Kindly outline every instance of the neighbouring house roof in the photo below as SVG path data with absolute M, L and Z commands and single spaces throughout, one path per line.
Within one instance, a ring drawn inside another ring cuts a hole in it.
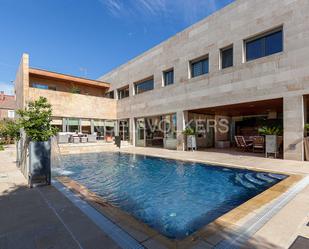
M 15 110 L 16 108 L 16 101 L 15 96 L 11 95 L 5 95 L 3 91 L 1 91 L 0 94 L 0 109 L 6 109 Z
M 29 68 L 29 76 L 38 77 L 48 79 L 52 79 L 65 82 L 76 83 L 91 86 L 99 87 L 107 89 L 110 88 L 110 84 L 108 83 L 96 80 L 92 80 L 80 77 L 73 76 L 60 73 L 53 72 L 45 70 L 34 68 Z

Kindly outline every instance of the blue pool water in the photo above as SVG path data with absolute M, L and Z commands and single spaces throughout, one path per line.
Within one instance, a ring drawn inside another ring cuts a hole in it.
M 95 154 L 69 155 L 63 157 L 64 163 L 64 168 L 60 173 L 67 175 L 103 197 L 110 203 L 124 210 L 169 238 L 182 239 L 234 208 L 285 178 L 286 176 L 218 166 L 214 166 L 198 163 L 188 162 L 145 156 L 120 153 L 99 153 Z

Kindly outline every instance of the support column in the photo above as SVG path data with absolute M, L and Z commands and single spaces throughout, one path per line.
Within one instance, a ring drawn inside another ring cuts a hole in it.
M 66 118 L 62 118 L 62 131 L 65 132 L 67 131 L 67 119 Z
M 115 121 L 114 122 L 114 132 L 115 136 L 119 136 L 119 121 L 117 120 Z
M 133 117 L 132 116 L 129 120 L 129 134 L 130 132 L 129 136 L 130 142 L 134 147 L 136 143 L 135 144 L 136 139 L 135 141 L 136 137 L 136 131 L 135 118 Z
M 177 121 L 177 150 L 180 150 L 184 151 L 185 149 L 184 137 L 183 132 L 186 127 L 186 125 L 188 122 L 188 111 L 177 111 L 176 115 Z
M 90 122 L 91 122 L 91 134 L 94 134 L 94 121 L 92 118 Z
M 303 143 L 304 139 L 304 103 L 302 94 L 297 96 L 284 97 L 283 102 L 283 112 L 284 134 L 284 147 L 283 151 L 284 155 L 284 159 L 302 161 L 304 160 L 304 147 Z

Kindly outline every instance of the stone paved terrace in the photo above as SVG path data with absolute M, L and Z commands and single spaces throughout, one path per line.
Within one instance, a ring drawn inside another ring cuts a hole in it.
M 52 186 L 29 189 L 25 179 L 21 173 L 16 167 L 14 162 L 15 154 L 15 145 L 0 153 L 0 249 L 81 249 L 105 248 L 114 249 L 119 248 L 116 243 L 107 236 L 87 217 L 62 194 Z
M 55 248 L 120 248 L 61 193 L 52 186 L 28 189 L 24 178 L 14 164 L 15 156 L 13 145 L 0 154 L 0 249 Z M 280 210 L 260 229 L 254 235 L 242 248 L 289 248 L 298 236 L 309 238 L 309 228 L 307 224 L 309 220 L 309 185 L 291 201 Z M 275 171 L 286 173 L 295 173 L 303 175 L 309 175 L 309 163 L 269 159 L 233 154 L 213 152 L 188 152 L 172 151 L 161 149 L 139 148 L 122 148 L 123 152 L 144 154 L 186 160 L 208 162 L 233 166 Z M 112 146 L 88 147 L 72 148 L 72 153 L 99 151 L 120 151 Z M 149 239 L 143 246 L 151 249 L 168 248 Z M 194 248 L 213 248 L 209 243 L 198 243 Z M 302 239 L 301 244 L 305 249 L 309 247 Z M 66 148 L 64 153 L 70 153 L 70 149 Z

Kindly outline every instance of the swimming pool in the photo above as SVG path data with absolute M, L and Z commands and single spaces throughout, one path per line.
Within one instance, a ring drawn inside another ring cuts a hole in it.
M 283 175 L 245 170 L 204 164 L 200 163 L 188 162 L 162 158 L 122 153 L 109 153 L 69 155 L 63 156 L 64 167 L 59 173 L 66 175 L 80 183 L 99 195 L 113 205 L 129 213 L 139 220 L 145 223 L 167 237 L 173 239 L 182 239 L 236 207 L 287 177 Z

